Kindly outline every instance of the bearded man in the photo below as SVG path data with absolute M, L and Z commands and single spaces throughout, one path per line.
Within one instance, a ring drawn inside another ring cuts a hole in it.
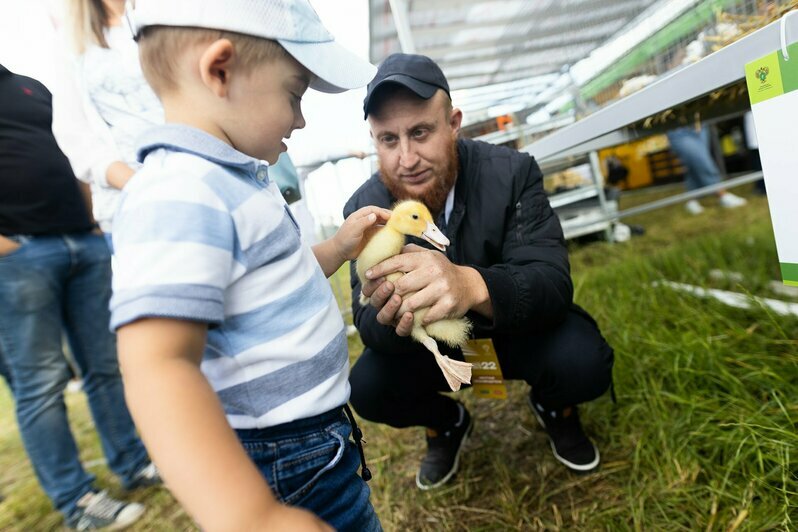
M 457 471 L 461 449 L 473 426 L 471 415 L 461 402 L 440 393 L 450 390 L 431 353 L 409 338 L 414 310 L 430 307 L 424 322 L 467 316 L 474 324 L 473 337 L 491 339 L 505 379 L 521 379 L 532 385 L 527 402 L 548 434 L 555 458 L 574 471 L 590 471 L 599 465 L 599 451 L 583 432 L 576 405 L 600 397 L 610 387 L 614 354 L 591 317 L 572 302 L 573 290 L 563 232 L 543 190 L 541 170 L 531 156 L 511 149 L 458 137 L 463 113 L 452 106 L 447 80 L 433 60 L 419 55 L 395 54 L 385 59 L 367 90 L 364 106 L 381 169 L 357 190 L 344 208 L 345 216 L 368 204 L 390 208 L 397 200 L 416 199 L 425 202 L 450 242 L 445 254 L 425 248 L 420 240 L 405 247 L 402 254 L 376 265 L 367 275 L 370 280 L 362 287 L 352 265 L 353 315 L 365 348 L 351 371 L 352 405 L 363 418 L 400 428 L 418 426 L 426 428 L 427 451 L 416 476 L 417 487 L 427 490 L 447 483 Z M 441 347 L 445 355 L 462 360 L 462 351 Z M 372 299 L 370 305 L 360 306 L 357 297 L 361 291 Z M 406 273 L 393 284 L 383 278 L 392 272 Z

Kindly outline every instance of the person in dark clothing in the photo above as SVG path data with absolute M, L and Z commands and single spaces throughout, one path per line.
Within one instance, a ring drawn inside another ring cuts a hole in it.
M 40 484 L 70 526 L 82 530 L 131 524 L 144 512 L 141 504 L 116 501 L 93 487 L 94 477 L 83 469 L 67 417 L 62 394 L 71 374 L 62 349 L 62 331 L 66 332 L 72 354 L 81 371 L 88 400 L 108 464 L 128 489 L 161 481 L 138 436 L 126 406 L 117 360 L 115 337 L 109 330 L 109 301 L 111 290 L 110 252 L 102 235 L 96 232 L 81 190 L 67 159 L 58 146 L 51 130 L 52 116 L 51 95 L 43 85 L 34 79 L 14 74 L 0 64 L 0 309 L 0 351 L 16 406 L 16 411 L 21 437 Z
M 3 356 L 2 350 L 0 348 L 0 375 L 6 382 L 6 383 L 10 390 L 13 386 L 12 379 L 10 373 L 10 371 L 7 366 Z
M 398 200 L 417 199 L 426 203 L 451 243 L 445 254 L 423 247 L 424 241 L 413 241 L 400 254 L 374 267 L 367 276 L 370 280 L 362 287 L 352 267 L 353 316 L 366 348 L 351 371 L 352 405 L 363 418 L 397 427 L 423 426 L 427 428 L 427 451 L 416 477 L 418 488 L 429 489 L 444 485 L 457 471 L 460 450 L 472 427 L 471 415 L 461 403 L 440 393 L 449 389 L 430 352 L 409 338 L 414 310 L 429 307 L 425 322 L 466 315 L 474 324 L 474 338 L 492 338 L 505 379 L 522 379 L 532 386 L 527 402 L 548 434 L 555 457 L 574 471 L 590 471 L 599 465 L 599 452 L 582 430 L 576 405 L 599 397 L 610 387 L 614 356 L 591 317 L 572 302 L 573 290 L 569 262 L 561 226 L 544 193 L 541 173 L 532 156 L 504 147 L 458 138 L 463 113 L 452 106 L 447 81 L 438 66 L 425 56 L 394 54 L 384 61 L 367 91 L 364 107 L 378 155 L 380 170 L 355 192 L 343 209 L 346 216 L 364 205 L 391 206 Z M 406 273 L 395 284 L 384 280 L 384 276 L 396 271 Z M 371 298 L 371 305 L 361 306 L 357 299 L 361 291 Z M 444 354 L 463 360 L 460 350 L 444 348 Z

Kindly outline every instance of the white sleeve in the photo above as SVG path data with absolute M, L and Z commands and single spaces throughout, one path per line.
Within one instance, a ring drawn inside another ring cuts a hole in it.
M 54 64 L 57 70 L 51 90 L 53 97 L 53 132 L 59 145 L 70 161 L 75 175 L 82 181 L 89 183 L 93 182 L 104 187 L 109 187 L 106 177 L 106 170 L 110 164 L 121 159 L 110 136 L 110 131 L 91 103 L 77 76 L 77 63 L 75 59 L 67 55 L 62 48 L 53 52 L 58 56 Z

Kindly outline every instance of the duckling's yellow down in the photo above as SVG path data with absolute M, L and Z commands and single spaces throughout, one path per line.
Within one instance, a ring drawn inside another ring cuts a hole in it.
M 425 238 L 424 233 L 430 223 L 434 227 L 432 216 L 424 205 L 416 201 L 404 201 L 396 205 L 387 224 L 375 234 L 357 258 L 356 271 L 361 284 L 366 282 L 365 272 L 377 264 L 401 252 L 408 235 Z M 414 312 L 414 324 L 411 335 L 417 342 L 424 343 L 425 339 L 431 337 L 441 341 L 452 347 L 462 347 L 469 338 L 471 327 L 470 321 L 465 318 L 441 320 L 422 326 L 428 307 Z M 404 274 L 396 271 L 385 278 L 394 283 Z M 360 299 L 361 304 L 368 304 L 369 300 L 361 294 Z

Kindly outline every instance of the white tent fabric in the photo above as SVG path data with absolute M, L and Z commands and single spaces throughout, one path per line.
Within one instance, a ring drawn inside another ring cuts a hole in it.
M 619 30 L 657 0 L 618 0 L 611 2 L 603 0 L 439 0 L 370 0 L 371 49 L 370 59 L 377 63 L 389 54 L 401 50 L 390 4 L 405 6 L 412 38 L 417 52 L 430 56 L 441 65 L 453 89 L 469 88 L 516 80 L 560 71 L 563 65 L 573 64 L 599 45 L 615 35 Z
M 468 122 L 529 107 L 537 101 L 537 95 L 553 82 L 565 70 L 587 56 L 601 44 L 618 35 L 627 24 L 653 4 L 656 0 L 499 0 L 370 0 L 370 59 L 376 64 L 392 53 L 402 51 L 393 8 L 405 19 L 414 51 L 428 56 L 438 62 L 449 80 L 455 104 L 464 109 Z

